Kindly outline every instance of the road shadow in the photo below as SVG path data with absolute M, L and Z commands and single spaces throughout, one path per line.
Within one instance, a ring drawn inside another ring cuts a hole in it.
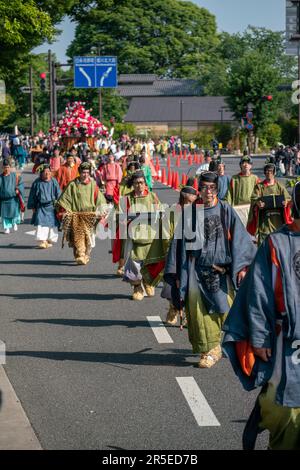
M 80 301 L 85 300 L 89 301 L 93 300 L 102 301 L 110 301 L 118 299 L 125 300 L 131 300 L 131 295 L 119 294 L 120 293 L 110 294 L 97 294 L 93 293 L 89 294 L 84 294 L 68 293 L 64 294 L 58 293 L 32 293 L 28 294 L 12 294 L 8 295 L 4 294 L 0 294 L 0 297 L 10 297 L 19 300 L 37 300 L 41 299 L 56 300 L 76 300 Z
M 0 249 L 37 249 L 37 247 L 33 245 L 22 245 L 10 244 L 8 245 L 0 245 Z
M 36 265 L 55 266 L 77 266 L 75 262 L 76 261 L 68 261 L 70 262 L 55 260 L 45 260 L 37 259 L 35 260 L 8 260 L 2 261 L 1 259 L 0 264 L 3 265 Z
M 0 273 L 0 276 L 9 277 L 33 278 L 52 279 L 76 280 L 85 280 L 83 279 L 90 280 L 97 279 L 106 280 L 115 279 L 118 277 L 113 274 L 67 274 L 39 273 L 28 273 L 12 274 Z
M 46 359 L 56 361 L 67 361 L 101 363 L 146 366 L 163 366 L 186 367 L 192 367 L 194 364 L 185 361 L 185 356 L 173 354 L 146 354 L 124 353 L 77 352 L 55 351 L 32 351 L 15 351 L 7 352 L 7 357 L 28 357 L 40 359 Z
M 46 324 L 62 326 L 83 327 L 101 327 L 122 326 L 130 329 L 140 327 L 144 328 L 145 327 L 149 328 L 149 323 L 146 321 L 130 321 L 124 320 L 98 319 L 100 320 L 86 319 L 82 320 L 78 319 L 63 319 L 17 319 L 13 321 L 15 322 L 29 324 Z

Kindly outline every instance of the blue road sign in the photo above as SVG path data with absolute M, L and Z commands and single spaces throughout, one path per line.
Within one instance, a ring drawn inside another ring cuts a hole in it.
M 246 127 L 247 131 L 248 129 L 249 131 L 254 129 L 254 125 L 251 123 L 247 123 L 245 127 Z
M 74 57 L 74 88 L 117 88 L 117 57 L 94 57 L 90 56 L 82 57 Z

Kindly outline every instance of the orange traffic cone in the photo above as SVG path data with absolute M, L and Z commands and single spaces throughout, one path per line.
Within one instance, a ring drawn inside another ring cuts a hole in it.
M 188 165 L 191 166 L 193 165 L 193 159 L 192 155 L 189 155 L 188 160 Z
M 172 156 L 175 157 L 176 153 L 175 154 L 175 149 L 173 149 L 172 152 Z
M 167 166 L 169 170 L 171 166 L 171 164 L 170 155 L 168 155 L 167 160 Z
M 176 167 L 180 167 L 180 156 L 177 156 L 176 165 Z
M 167 184 L 166 175 L 166 170 L 164 167 L 162 170 L 161 179 L 161 183 L 166 185 Z
M 169 167 L 168 173 L 167 186 L 172 187 L 172 179 L 173 177 L 172 172 Z
M 182 151 L 181 149 L 180 151 L 180 155 L 179 153 L 180 158 L 182 158 L 182 154 L 183 156 Z
M 194 190 L 195 188 L 198 192 L 198 180 L 196 177 L 194 180 L 194 185 L 193 183 Z
M 187 158 L 187 152 L 185 149 L 184 152 L 183 157 L 185 161 Z
M 187 176 L 184 172 L 182 175 L 181 185 L 184 186 L 186 185 L 187 181 Z
M 180 173 L 176 172 L 175 177 L 175 181 L 174 188 L 175 190 L 179 190 L 179 174 Z

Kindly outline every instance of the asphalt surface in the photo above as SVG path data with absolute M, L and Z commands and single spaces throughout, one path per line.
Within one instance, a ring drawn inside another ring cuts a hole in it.
M 257 392 L 248 393 L 243 390 L 226 357 L 209 370 L 195 368 L 199 356 L 192 355 L 186 328 L 182 333 L 179 328 L 169 327 L 168 331 L 174 343 L 159 345 L 146 318 L 157 314 L 164 320 L 168 306 L 166 301 L 160 298 L 161 287 L 157 288 L 156 296 L 139 302 L 131 301 L 131 287 L 115 276 L 116 266 L 112 265 L 109 240 L 98 241 L 89 266 L 76 266 L 70 248 L 61 249 L 61 234 L 58 244 L 49 250 L 38 250 L 33 236 L 25 233 L 32 230 L 29 211 L 18 232 L 7 235 L 0 233 L 0 294 L 1 300 L 0 339 L 6 343 L 7 359 L 5 370 L 43 448 L 48 449 L 122 449 L 165 450 L 241 449 L 241 438 L 245 423 L 253 407 Z M 198 425 L 177 382 L 175 377 L 193 377 L 221 425 L 211 427 Z M 178 200 L 178 192 L 157 184 L 157 193 L 163 202 L 172 203 Z M 226 166 L 229 174 L 237 173 L 239 159 L 227 157 Z M 34 178 L 29 167 L 24 173 L 27 191 Z M 265 432 L 258 438 L 257 449 L 266 448 L 267 436 Z M 265 159 L 255 159 L 255 171 L 260 174 Z

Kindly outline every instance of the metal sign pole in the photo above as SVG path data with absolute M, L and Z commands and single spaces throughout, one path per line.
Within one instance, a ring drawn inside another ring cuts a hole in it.
M 30 96 L 30 131 L 32 137 L 34 134 L 34 111 L 33 92 L 33 72 L 32 65 L 30 65 L 29 70 L 29 78 Z
M 49 84 L 49 92 L 50 110 L 50 126 L 52 126 L 53 122 L 53 94 L 52 67 L 52 57 L 51 50 L 48 50 L 48 58 Z

